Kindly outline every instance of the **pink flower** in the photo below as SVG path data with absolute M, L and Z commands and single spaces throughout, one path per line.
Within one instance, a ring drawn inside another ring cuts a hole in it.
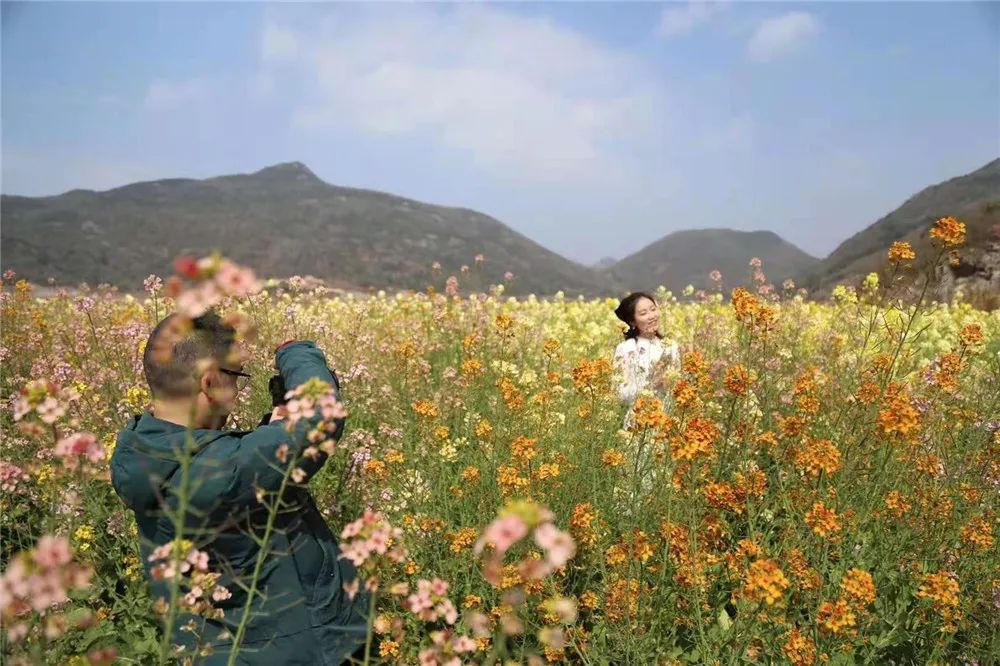
M 102 462 L 106 456 L 106 450 L 91 433 L 76 433 L 57 442 L 54 453 L 71 467 L 77 466 L 82 458 L 86 457 L 90 462 L 96 464 Z
M 212 599 L 215 601 L 223 601 L 231 598 L 232 596 L 231 592 L 227 588 L 223 586 L 218 586 L 213 590 L 212 595 Z
M 526 536 L 528 532 L 528 527 L 522 519 L 515 515 L 508 515 L 494 520 L 487 528 L 475 547 L 476 554 L 481 553 L 486 541 L 493 543 L 496 552 L 501 554 L 507 551 L 512 545 Z
M 343 584 L 343 589 L 347 594 L 349 599 L 353 600 L 359 592 L 360 586 L 359 580 L 357 578 L 347 583 Z
M 202 315 L 221 301 L 222 295 L 213 282 L 205 282 L 198 286 L 183 290 L 176 298 L 177 311 L 183 316 L 192 319 Z
M 20 622 L 9 627 L 8 632 L 8 638 L 11 643 L 16 643 L 23 639 L 28 634 L 29 628 L 27 624 L 28 623 Z
M 224 260 L 217 271 L 215 277 L 215 282 L 225 294 L 238 298 L 242 298 L 248 295 L 258 293 L 261 288 L 261 284 L 256 278 L 252 270 L 240 267 L 228 260 Z
M 151 295 L 154 295 L 160 291 L 161 291 L 163 284 L 162 280 L 158 276 L 150 274 L 143 283 L 145 291 Z
M 37 564 L 44 568 L 53 568 L 63 566 L 69 563 L 72 558 L 69 542 L 64 537 L 60 537 L 49 535 L 44 535 L 39 540 L 35 547 L 32 557 Z
M 36 410 L 42 421 L 47 424 L 53 424 L 59 418 L 65 415 L 66 411 L 64 407 L 54 397 L 48 396 L 38 406 Z
M 307 476 L 306 472 L 300 467 L 296 467 L 296 468 L 292 470 L 291 475 L 293 482 L 299 484 L 305 480 Z
M 503 277 L 505 281 L 510 281 L 514 278 L 514 274 L 512 272 L 508 271 L 506 272 L 505 272 Z
M 458 618 L 458 613 L 453 603 L 448 599 L 444 599 L 438 606 L 437 610 L 449 625 L 454 625 Z
M 756 257 L 753 257 L 749 263 L 749 266 L 755 269 L 759 269 L 761 267 L 762 263 L 760 259 Z
M 208 570 L 209 560 L 208 554 L 204 551 L 192 550 L 185 559 L 189 563 L 198 571 L 204 572 Z
M 468 636 L 458 636 L 453 640 L 452 645 L 453 650 L 457 653 L 472 652 L 477 649 L 477 643 Z
M 459 291 L 459 284 L 456 276 L 453 275 L 448 277 L 446 281 L 445 290 L 445 295 L 449 297 L 454 297 L 458 295 Z
M 438 596 L 446 596 L 449 588 L 449 584 L 439 578 L 434 578 L 430 584 L 430 589 L 432 593 Z
M 712 270 L 709 276 L 712 282 L 721 282 L 722 278 L 722 273 L 718 270 Z
M 558 568 L 564 565 L 576 553 L 576 546 L 574 540 L 569 534 L 558 529 L 551 523 L 545 523 L 536 529 L 534 535 L 536 543 L 546 551 L 546 559 L 552 567 Z

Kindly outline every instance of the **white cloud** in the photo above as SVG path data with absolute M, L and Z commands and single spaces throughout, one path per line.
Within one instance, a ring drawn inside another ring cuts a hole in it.
M 792 53 L 810 40 L 819 30 L 819 21 L 814 15 L 807 12 L 795 11 L 767 19 L 761 22 L 747 44 L 747 56 L 753 60 L 768 61 Z
M 285 62 L 280 85 L 292 80 L 292 68 L 308 93 L 294 113 L 294 123 L 307 130 L 356 128 L 371 134 L 429 137 L 435 144 L 468 156 L 477 168 L 505 177 L 553 182 L 574 182 L 621 177 L 633 144 L 657 135 L 669 111 L 664 93 L 644 63 L 548 20 L 514 15 L 489 7 L 457 7 L 394 6 L 392 12 L 360 12 L 335 9 L 323 26 L 302 30 L 282 41 L 297 43 L 295 63 Z M 264 49 L 262 70 L 271 69 Z
M 689 32 L 699 26 L 708 22 L 725 8 L 724 4 L 707 0 L 693 0 L 680 7 L 675 6 L 667 8 L 662 12 L 659 27 L 660 34 L 666 37 L 676 36 Z
M 171 110 L 191 103 L 203 98 L 208 89 L 204 80 L 197 79 L 181 82 L 174 82 L 163 79 L 158 79 L 151 82 L 148 86 L 144 100 L 144 105 L 148 110 L 157 111 Z

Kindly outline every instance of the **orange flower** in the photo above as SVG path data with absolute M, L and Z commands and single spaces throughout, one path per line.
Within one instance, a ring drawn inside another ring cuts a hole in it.
M 763 600 L 768 606 L 773 605 L 781 600 L 790 583 L 776 562 L 768 559 L 759 559 L 752 563 L 748 570 L 744 587 L 744 594 L 747 598 L 755 600 Z
M 493 427 L 486 419 L 478 422 L 475 428 L 475 434 L 478 439 L 486 439 L 493 433 Z
M 978 346 L 983 344 L 984 338 L 980 324 L 976 323 L 972 323 L 967 325 L 960 330 L 959 337 L 963 345 L 970 347 Z
M 437 407 L 433 402 L 425 400 L 417 400 L 411 404 L 412 409 L 421 417 L 427 419 L 433 418 L 439 416 L 439 411 Z
M 613 367 L 609 360 L 602 357 L 592 361 L 582 360 L 572 371 L 573 381 L 578 390 L 589 393 L 607 393 L 610 389 L 610 381 L 613 371 Z
M 684 409 L 696 404 L 698 399 L 696 386 L 686 379 L 680 379 L 675 384 L 672 391 L 673 398 L 678 408 Z
M 671 442 L 671 450 L 674 461 L 694 460 L 699 457 L 711 457 L 714 453 L 714 445 L 721 434 L 715 423 L 700 417 L 695 417 L 690 420 L 683 434 L 674 437 Z
M 599 605 L 600 601 L 598 595 L 593 592 L 589 591 L 582 594 L 580 598 L 580 606 L 585 609 L 590 610 L 595 610 Z
M 760 306 L 755 296 L 744 288 L 740 287 L 733 290 L 731 294 L 731 304 L 736 313 L 737 318 L 742 322 L 746 323 L 753 319 L 759 310 Z
M 962 528 L 961 537 L 963 541 L 978 550 L 988 550 L 993 547 L 994 541 L 991 522 L 982 516 L 975 516 Z
M 477 359 L 469 359 L 462 362 L 461 367 L 461 372 L 463 375 L 475 377 L 481 375 L 485 370 L 483 363 Z
M 848 603 L 843 598 L 839 598 L 833 602 L 824 602 L 818 610 L 817 621 L 820 627 L 821 632 L 839 635 L 851 632 L 856 625 L 856 616 Z
M 738 515 L 743 513 L 746 495 L 731 484 L 723 482 L 719 483 L 715 482 L 711 482 L 706 484 L 703 490 L 706 500 L 710 506 L 721 509 L 730 511 Z
M 797 629 L 793 629 L 788 633 L 788 638 L 782 648 L 785 655 L 794 666 L 812 666 L 816 661 L 816 647 L 812 640 L 805 636 Z
M 911 505 L 902 495 L 899 491 L 891 491 L 885 496 L 884 503 L 894 517 L 898 519 L 910 510 Z
M 622 465 L 625 463 L 626 457 L 622 452 L 612 448 L 604 450 L 601 454 L 601 461 L 604 466 L 611 467 L 617 467 Z
M 525 465 L 538 455 L 538 451 L 535 447 L 537 439 L 518 436 L 511 445 L 513 457 L 518 460 Z
M 915 259 L 916 256 L 909 242 L 901 241 L 894 241 L 888 253 L 888 257 L 890 261 L 895 262 L 909 261 Z
M 946 247 L 953 247 L 958 246 L 964 243 L 966 230 L 965 225 L 953 217 L 949 216 L 937 220 L 931 230 L 929 235 L 934 239 Z
M 850 568 L 841 579 L 840 586 L 844 593 L 850 601 L 861 607 L 867 606 L 874 602 L 876 595 L 876 588 L 872 577 L 868 572 L 855 568 Z
M 570 530 L 572 535 L 580 545 L 592 546 L 597 542 L 596 526 L 595 522 L 598 518 L 598 512 L 593 507 L 590 502 L 584 502 L 576 505 L 573 510 L 570 522 Z
M 498 314 L 495 319 L 495 324 L 501 335 L 511 335 L 514 325 L 514 321 L 511 316 L 504 314 Z
M 379 642 L 379 657 L 386 658 L 400 655 L 399 654 L 399 642 L 386 639 Z
M 914 436 L 918 431 L 920 424 L 920 413 L 912 406 L 908 394 L 898 384 L 890 384 L 886 391 L 884 406 L 879 412 L 877 421 L 884 435 L 891 437 L 897 435 L 905 439 Z
M 478 537 L 478 530 L 471 528 L 463 528 L 456 533 L 447 533 L 444 538 L 450 542 L 450 552 L 457 553 L 472 545 Z
M 831 440 L 812 440 L 799 450 L 795 456 L 795 464 L 801 470 L 814 478 L 818 478 L 822 472 L 828 476 L 841 469 L 841 458 L 839 450 Z
M 878 384 L 871 382 L 865 382 L 859 387 L 855 397 L 862 404 L 867 405 L 872 404 L 878 399 L 881 394 L 881 390 Z
M 941 570 L 936 573 L 923 575 L 917 593 L 918 597 L 930 600 L 934 609 L 940 614 L 945 622 L 944 630 L 951 632 L 957 631 L 955 624 L 962 616 L 958 609 L 959 603 L 959 584 L 945 570 Z
M 480 476 L 480 470 L 473 466 L 467 466 L 463 471 L 461 476 L 462 476 L 463 481 L 470 482 L 475 482 L 479 480 Z
M 744 366 L 737 364 L 730 367 L 726 370 L 723 383 L 726 389 L 735 395 L 742 396 L 746 394 L 753 381 L 751 374 Z
M 837 513 L 833 510 L 828 508 L 821 502 L 814 502 L 812 509 L 805 515 L 805 521 L 812 529 L 815 534 L 821 537 L 826 537 L 839 531 L 841 527 Z

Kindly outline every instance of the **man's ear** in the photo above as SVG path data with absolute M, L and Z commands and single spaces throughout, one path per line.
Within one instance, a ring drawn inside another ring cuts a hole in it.
M 199 387 L 201 392 L 211 399 L 217 384 L 216 370 L 208 369 L 201 374 Z

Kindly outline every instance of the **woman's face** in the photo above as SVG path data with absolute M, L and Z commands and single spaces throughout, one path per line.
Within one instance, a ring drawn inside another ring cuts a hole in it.
M 636 302 L 633 319 L 635 328 L 637 329 L 640 335 L 650 335 L 658 332 L 659 318 L 658 309 L 655 302 L 647 298 L 641 298 Z

